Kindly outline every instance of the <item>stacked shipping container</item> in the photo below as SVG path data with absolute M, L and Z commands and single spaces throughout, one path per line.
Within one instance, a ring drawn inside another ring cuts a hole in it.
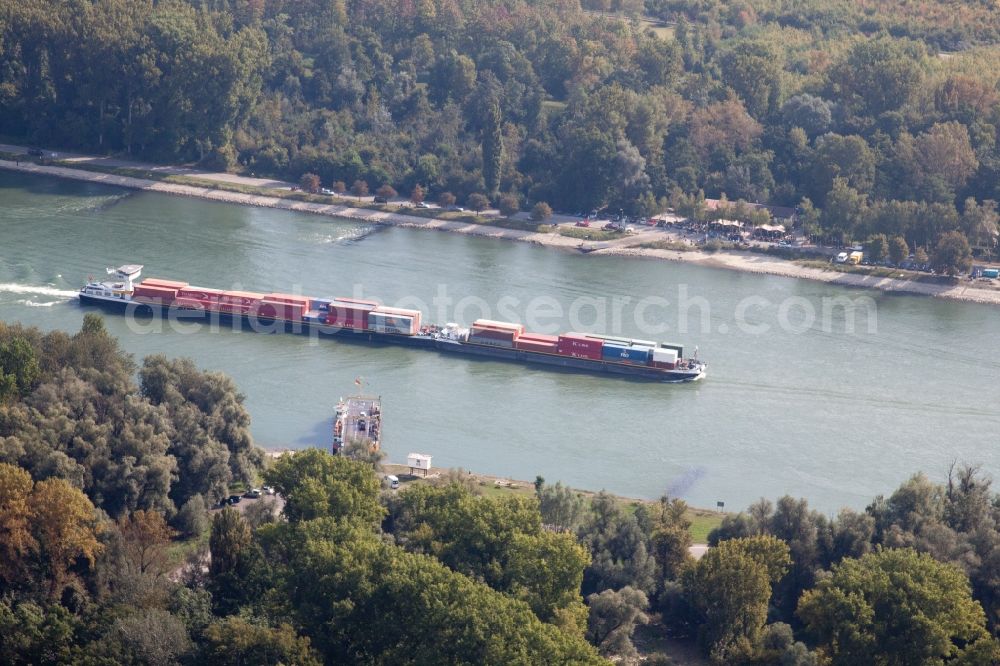
M 597 360 L 601 360 L 602 356 L 603 340 L 588 337 L 584 335 L 576 333 L 568 333 L 563 335 L 558 336 L 557 351 L 560 355 Z
M 343 298 L 337 298 L 329 303 L 325 323 L 328 325 L 357 330 L 365 330 L 368 325 L 368 313 L 374 310 L 377 306 L 377 302 Z
M 145 280 L 134 288 L 133 297 L 140 302 L 251 316 L 267 319 L 314 322 L 344 328 L 402 335 L 417 335 L 420 331 L 421 311 L 381 306 L 375 301 L 348 298 L 316 299 L 281 293 L 262 294 L 253 292 L 230 291 L 193 287 L 187 283 L 153 278 Z M 522 324 L 480 319 L 475 321 L 469 331 L 468 341 L 475 344 L 619 363 L 642 365 L 663 369 L 674 369 L 683 353 L 683 346 L 664 342 L 660 347 L 653 342 L 593 334 L 571 333 L 555 336 L 526 332 Z
M 141 302 L 160 305 L 161 306 L 170 306 L 174 301 L 177 295 L 177 289 L 155 285 L 148 285 L 144 283 L 134 287 L 133 294 L 133 298 Z
M 628 347 L 605 343 L 602 350 L 602 359 L 610 361 L 645 365 L 649 362 L 652 350 L 648 347 L 632 346 Z
M 508 348 L 514 348 L 518 339 L 524 332 L 524 327 L 519 324 L 482 319 L 474 321 L 469 333 L 469 342 L 489 346 Z
M 514 347 L 520 350 L 555 354 L 558 350 L 558 336 L 529 333 L 525 333 L 519 336 Z

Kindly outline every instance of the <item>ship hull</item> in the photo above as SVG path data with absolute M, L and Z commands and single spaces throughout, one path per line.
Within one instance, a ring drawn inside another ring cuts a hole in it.
M 81 294 L 79 296 L 81 304 L 99 307 L 107 311 L 141 317 L 165 316 L 180 322 L 195 322 L 216 323 L 239 329 L 265 333 L 288 333 L 318 336 L 334 337 L 340 340 L 371 345 L 398 345 L 435 350 L 449 354 L 456 354 L 522 364 L 543 365 L 568 371 L 596 374 L 611 374 L 640 380 L 671 383 L 696 381 L 704 377 L 704 370 L 670 370 L 508 348 L 481 345 L 423 335 L 415 336 L 340 328 L 314 322 L 274 319 L 222 312 L 175 308 L 112 297 Z

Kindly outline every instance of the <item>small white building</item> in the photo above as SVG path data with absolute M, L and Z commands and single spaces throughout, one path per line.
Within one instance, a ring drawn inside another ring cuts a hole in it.
M 409 453 L 407 457 L 407 465 L 410 469 L 410 474 L 416 476 L 419 470 L 420 475 L 426 477 L 431 467 L 432 455 L 417 453 Z

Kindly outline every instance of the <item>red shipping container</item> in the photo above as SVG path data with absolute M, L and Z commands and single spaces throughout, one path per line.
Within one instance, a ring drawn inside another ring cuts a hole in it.
M 189 283 L 177 281 L 155 278 L 148 278 L 141 281 L 140 286 L 151 286 L 171 289 L 176 290 L 182 289 L 189 286 Z
M 600 360 L 602 356 L 603 340 L 588 338 L 578 334 L 567 334 L 559 336 L 557 345 L 558 353 L 562 355 L 596 360 Z
M 384 314 L 410 317 L 413 321 L 414 330 L 419 330 L 421 323 L 421 312 L 417 310 L 390 307 L 382 306 L 378 306 L 372 311 Z
M 335 303 L 345 303 L 368 306 L 372 306 L 368 309 L 373 309 L 379 305 L 378 301 L 361 299 L 355 299 L 343 297 L 337 297 L 332 301 Z
M 327 314 L 326 321 L 326 325 L 337 326 L 343 328 L 350 328 L 360 330 L 364 330 L 367 325 L 367 314 L 368 310 L 360 309 L 350 309 L 340 307 L 330 309 Z
M 557 343 L 538 342 L 527 340 L 523 337 L 518 339 L 514 347 L 519 350 L 557 354 Z
M 134 288 L 133 293 L 133 298 L 145 302 L 153 302 L 162 304 L 172 302 L 176 297 L 177 293 L 176 289 L 163 288 L 141 284 Z
M 259 318 L 295 321 L 301 320 L 304 310 L 304 306 L 299 304 L 292 304 L 267 300 L 263 300 L 258 303 L 258 306 L 250 311 Z
M 225 291 L 220 299 L 220 302 L 249 307 L 254 305 L 259 301 L 263 299 L 264 295 L 259 293 L 242 291 Z
M 676 363 L 658 362 L 654 361 L 650 363 L 652 367 L 660 369 L 676 369 Z
M 263 300 L 296 305 L 301 305 L 304 309 L 308 307 L 309 301 L 307 297 L 288 294 L 274 293 L 264 295 Z
M 217 304 L 217 309 L 221 312 L 232 314 L 239 314 L 241 315 L 251 313 L 252 307 L 244 304 L 228 303 L 224 303 Z
M 524 333 L 519 336 L 519 340 L 524 340 L 547 343 L 556 344 L 558 343 L 558 336 L 533 333 Z
M 187 298 L 178 296 L 173 303 L 176 307 L 201 311 L 206 309 L 202 301 L 195 299 Z
M 193 287 L 189 286 L 178 290 L 177 296 L 180 298 L 192 299 L 208 303 L 218 302 L 223 293 L 221 290 L 205 288 Z
M 470 331 L 470 337 L 493 339 L 500 340 L 513 341 L 518 338 L 515 330 L 501 330 L 490 328 L 473 327 Z
M 491 328 L 501 330 L 515 330 L 518 335 L 523 334 L 525 331 L 524 325 L 518 324 L 484 319 L 480 319 L 473 322 L 473 328 Z

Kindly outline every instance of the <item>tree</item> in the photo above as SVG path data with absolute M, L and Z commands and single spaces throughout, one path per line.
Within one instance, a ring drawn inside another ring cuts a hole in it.
M 351 191 L 352 195 L 356 196 L 359 200 L 363 197 L 368 195 L 369 189 L 368 184 L 363 180 L 359 179 L 354 181 L 353 185 L 351 187 Z
M 226 615 L 258 602 L 263 594 L 273 585 L 269 564 L 265 559 L 260 545 L 254 541 L 249 524 L 239 512 L 227 507 L 214 516 L 209 543 L 211 558 L 209 570 L 210 579 L 207 587 L 212 595 L 212 603 L 217 614 Z
M 956 231 L 951 231 L 942 235 L 936 244 L 931 264 L 935 271 L 953 276 L 968 271 L 972 263 L 971 249 L 967 240 L 964 235 Z
M 252 535 L 248 524 L 236 510 L 227 507 L 214 516 L 209 544 L 211 555 L 211 561 L 210 574 L 214 576 L 236 570 L 244 558 L 246 551 L 251 547 Z
M 592 561 L 584 572 L 583 591 L 587 595 L 609 589 L 619 589 L 628 586 L 650 593 L 655 589 L 655 578 L 656 563 L 649 551 L 649 544 L 634 515 L 625 514 L 619 506 L 615 498 L 602 491 L 592 499 L 590 513 L 578 530 L 578 536 L 582 544 L 589 549 Z
M 690 559 L 689 549 L 692 544 L 692 539 L 690 531 L 691 521 L 686 517 L 687 507 L 685 501 L 676 498 L 672 500 L 664 495 L 654 509 L 652 519 L 652 530 L 650 536 L 653 556 L 657 565 L 657 575 L 660 583 L 678 578 L 683 567 Z
M 301 176 L 299 183 L 303 191 L 314 194 L 318 192 L 321 184 L 320 177 L 313 173 L 306 173 Z
M 826 203 L 819 220 L 826 234 L 838 237 L 838 241 L 844 238 L 851 238 L 853 233 L 858 229 L 864 218 L 867 208 L 867 198 L 849 185 L 845 179 L 839 177 L 834 179 L 832 188 L 826 196 Z
M 512 193 L 508 193 L 500 196 L 498 202 L 498 207 L 500 214 L 506 217 L 511 217 L 520 211 L 520 202 L 518 196 Z
M 209 525 L 205 502 L 202 496 L 196 494 L 190 498 L 183 504 L 173 522 L 174 526 L 187 538 L 200 536 L 207 530 Z
M 974 198 L 970 197 L 965 200 L 961 221 L 962 230 L 970 241 L 970 246 L 979 249 L 987 256 L 991 256 L 997 244 L 997 240 L 1000 235 L 1000 215 L 997 211 L 997 201 L 987 200 L 980 205 Z
M 593 664 L 603 663 L 582 637 L 541 622 L 526 604 L 451 570 L 432 557 L 408 552 L 377 538 L 370 529 L 322 519 L 278 526 L 274 531 L 287 534 L 280 540 L 295 545 L 282 551 L 288 559 L 281 589 L 291 616 L 328 663 L 484 663 Z
M 455 205 L 456 201 L 456 197 L 450 192 L 442 192 L 438 197 L 438 203 L 440 207 L 445 208 L 449 208 Z
M 531 212 L 531 218 L 533 221 L 540 222 L 549 219 L 552 215 L 552 209 L 546 202 L 540 201 L 533 206 Z
M 787 545 L 773 536 L 756 536 L 724 541 L 709 550 L 696 564 L 684 570 L 683 581 L 685 597 L 699 615 L 703 623 L 701 635 L 703 643 L 715 661 L 721 663 L 733 662 L 750 656 L 761 635 L 767 616 L 767 610 L 772 591 L 772 585 L 781 579 L 790 563 Z
M 123 562 L 128 573 L 134 575 L 162 575 L 167 572 L 168 562 L 166 548 L 175 534 L 168 526 L 162 514 L 155 511 L 138 510 L 130 516 L 124 516 L 118 519 L 118 528 L 122 536 L 124 557 Z
M 379 483 L 371 467 L 363 462 L 355 461 L 342 456 L 334 456 L 320 449 L 306 449 L 293 455 L 283 456 L 264 472 L 264 478 L 285 500 L 284 514 L 290 521 L 309 520 L 320 517 L 327 517 L 358 522 L 371 525 L 380 521 L 385 511 L 378 502 Z
M 583 609 L 579 591 L 584 568 L 588 563 L 587 555 L 571 535 L 541 531 L 541 518 L 533 502 L 521 497 L 486 498 L 474 495 L 457 483 L 438 487 L 421 486 L 410 489 L 400 499 L 393 518 L 394 531 L 408 550 L 433 555 L 448 567 L 484 582 L 492 588 L 527 601 L 537 615 L 545 622 Z
M 861 136 L 842 136 L 835 134 L 828 134 L 819 138 L 813 157 L 813 164 L 811 176 L 811 191 L 815 201 L 824 202 L 827 192 L 833 188 L 835 179 L 844 179 L 847 185 L 863 194 L 871 193 L 875 179 L 876 155 Z
M 471 193 L 467 200 L 467 205 L 478 213 L 489 206 L 489 199 L 481 193 Z
M 781 111 L 785 122 L 790 128 L 798 127 L 805 131 L 807 135 L 811 137 L 820 135 L 828 131 L 831 125 L 833 104 L 825 99 L 806 93 L 802 93 L 789 98 L 783 105 Z
M 238 616 L 231 616 L 214 622 L 205 629 L 204 635 L 206 643 L 201 652 L 203 662 L 223 666 L 241 666 L 245 664 L 259 664 L 263 666 L 278 666 L 284 664 L 293 664 L 297 666 L 320 666 L 321 660 L 312 649 L 308 638 L 297 634 L 293 627 L 285 623 L 272 627 L 260 622 L 253 622 Z
M 49 598 L 56 599 L 67 583 L 69 569 L 79 559 L 83 557 L 92 567 L 96 556 L 105 549 L 98 539 L 95 508 L 86 495 L 63 479 L 53 478 L 36 483 L 31 496 L 33 532 L 43 561 L 47 566 L 49 581 Z
M 884 234 L 877 234 L 870 237 L 865 244 L 865 253 L 870 261 L 877 263 L 883 262 L 889 254 L 889 244 L 888 240 Z
M 346 185 L 344 181 L 338 180 L 333 183 L 331 189 L 338 195 L 342 195 L 347 191 Z
M 158 664 L 173 664 L 181 660 L 190 652 L 192 645 L 186 629 L 180 619 L 165 610 L 157 608 L 138 609 L 126 616 L 117 618 L 110 628 L 100 648 L 110 659 L 117 663 Z
M 32 601 L 15 601 L 8 597 L 0 598 L 0 634 L 4 637 L 0 642 L 0 663 L 15 665 L 71 663 L 78 644 L 77 632 L 81 624 L 68 609 L 57 603 L 41 605 Z
M 908 549 L 881 549 L 858 559 L 846 559 L 834 566 L 830 576 L 821 580 L 814 589 L 805 592 L 800 600 L 798 613 L 823 654 L 835 665 L 865 663 L 887 666 L 934 663 L 995 663 L 1000 657 L 1000 648 L 986 630 L 983 609 L 971 596 L 968 579 L 956 566 L 935 561 L 931 556 Z
M 585 503 L 583 497 L 568 487 L 562 486 L 561 482 L 551 485 L 546 485 L 543 478 L 540 487 L 536 485 L 536 494 L 538 498 L 541 517 L 543 524 L 562 530 L 572 531 L 576 529 L 585 511 Z
M 216 372 L 201 372 L 190 359 L 169 360 L 161 355 L 146 356 L 140 373 L 142 395 L 154 406 L 163 406 L 173 425 L 168 449 L 178 465 L 176 480 L 170 489 L 170 496 L 176 505 L 182 505 L 195 494 L 215 501 L 225 496 L 230 480 L 237 479 L 247 483 L 252 481 L 263 462 L 263 451 L 255 447 L 249 430 L 250 416 L 243 403 L 244 398 L 231 378 Z
M 392 186 L 386 183 L 380 186 L 376 191 L 376 196 L 386 199 L 387 201 L 392 199 L 396 197 L 398 193 Z
M 32 524 L 31 493 L 33 486 L 31 476 L 24 470 L 16 466 L 0 462 L 0 578 L 9 583 L 20 577 L 25 565 L 25 558 L 39 547 L 32 533 Z
M 944 182 L 952 192 L 960 190 L 977 169 L 979 164 L 975 151 L 972 146 L 968 130 L 964 124 L 952 121 L 944 123 L 936 123 L 926 132 L 920 134 L 915 140 L 915 154 L 918 171 L 918 184 L 922 185 L 938 179 Z
M 418 204 L 424 201 L 425 193 L 424 188 L 419 184 L 415 184 L 411 192 L 410 199 L 413 204 Z
M 592 594 L 586 599 L 590 608 L 588 621 L 587 638 L 598 650 L 602 656 L 633 660 L 637 653 L 632 641 L 632 635 L 637 625 L 649 623 L 649 617 L 645 612 L 648 607 L 647 596 L 641 591 L 627 586 L 618 591 L 606 590 L 598 594 Z
M 35 350 L 26 339 L 20 336 L 16 336 L 0 345 L 0 404 L 7 398 L 12 398 L 16 396 L 25 397 L 35 388 L 41 378 L 41 371 Z M 9 387 L 8 391 L 3 390 L 5 379 Z
M 742 99 L 749 113 L 756 118 L 762 118 L 775 108 L 781 96 L 782 74 L 782 56 L 773 50 L 767 43 L 744 41 L 722 55 L 720 63 L 724 80 Z
M 909 247 L 905 239 L 901 236 L 895 236 L 890 239 L 888 249 L 890 261 L 897 266 L 907 259 L 909 255 Z
M 501 177 L 501 169 L 503 157 L 503 144 L 502 121 L 499 101 L 493 101 L 488 108 L 483 130 L 482 145 L 483 176 L 487 195 L 491 198 L 495 198 L 499 190 Z
M 885 112 L 900 108 L 915 94 L 921 83 L 925 56 L 924 48 L 915 42 L 894 39 L 885 34 L 875 38 L 857 42 L 848 52 L 845 58 L 831 69 L 829 78 L 834 90 L 839 91 L 841 97 L 857 108 L 858 112 L 873 117 Z

